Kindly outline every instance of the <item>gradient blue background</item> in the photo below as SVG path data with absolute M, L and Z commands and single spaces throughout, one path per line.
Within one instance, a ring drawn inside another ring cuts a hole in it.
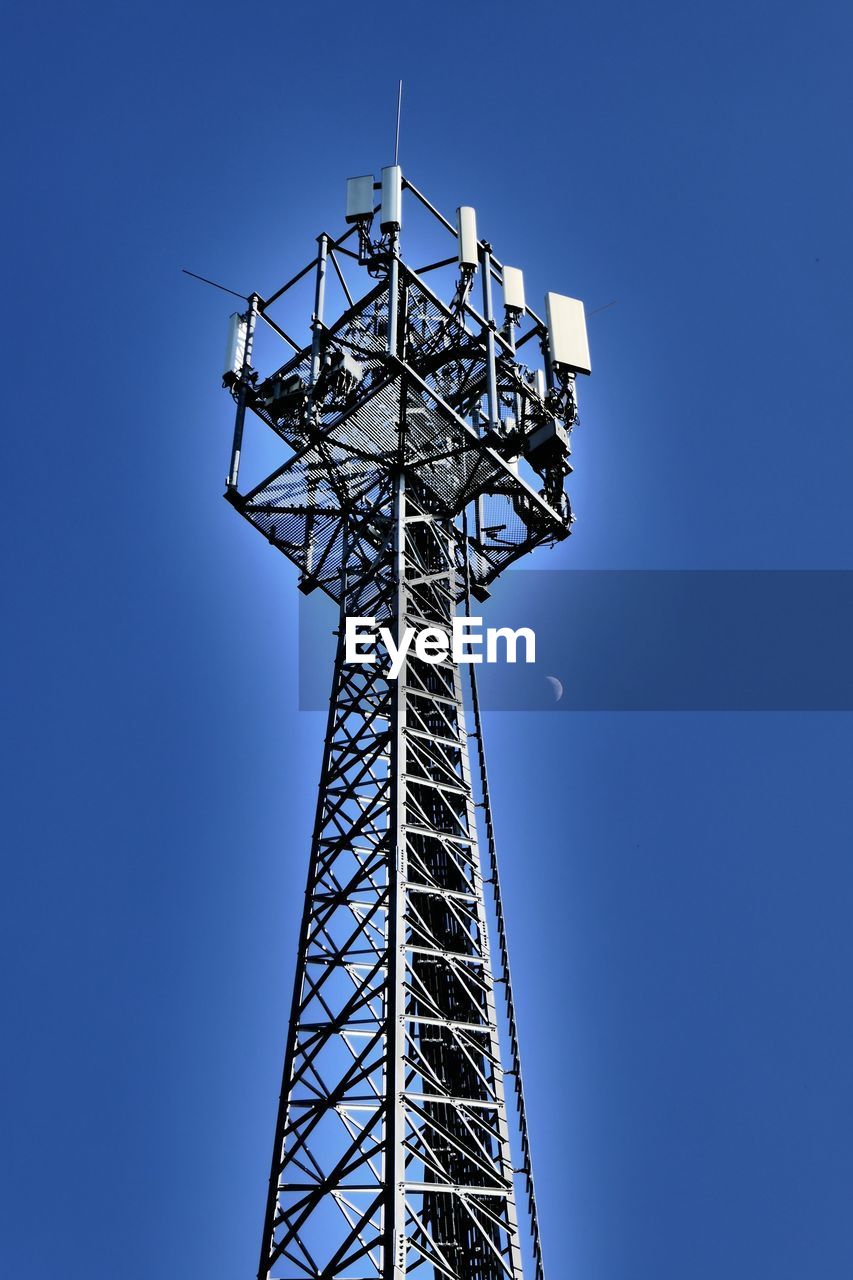
M 296 575 L 220 500 L 232 418 L 218 379 L 229 299 L 179 275 L 184 265 L 242 289 L 270 290 L 303 260 L 323 224 L 338 223 L 345 177 L 389 162 L 395 77 L 407 80 L 401 162 L 444 210 L 470 201 L 500 256 L 523 264 L 532 298 L 553 287 L 608 308 L 589 324 L 596 376 L 584 388 L 573 487 L 577 534 L 539 567 L 654 568 L 852 568 L 850 13 L 842 3 L 780 6 L 751 0 L 714 6 L 499 4 L 10 6 L 4 21 L 4 574 L 3 1171 L 0 1271 L 32 1280 L 233 1280 L 254 1275 L 323 717 L 296 713 Z M 491 766 L 546 1248 L 551 1280 L 840 1280 L 853 1274 L 851 719 L 846 715 L 494 714 L 489 721 Z

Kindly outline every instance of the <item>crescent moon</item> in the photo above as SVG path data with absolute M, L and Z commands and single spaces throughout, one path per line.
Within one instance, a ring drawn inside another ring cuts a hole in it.
M 545 680 L 550 684 L 553 693 L 555 702 L 559 702 L 563 695 L 564 690 L 562 682 L 557 677 L 552 675 L 545 676 Z

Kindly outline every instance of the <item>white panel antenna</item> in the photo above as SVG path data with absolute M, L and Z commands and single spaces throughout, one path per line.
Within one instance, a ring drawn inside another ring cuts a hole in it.
M 223 372 L 224 376 L 230 373 L 241 374 L 245 360 L 247 329 L 247 318 L 239 313 L 235 313 L 230 316 Z
M 509 266 L 503 266 L 503 282 L 504 304 L 507 309 L 519 312 L 525 311 L 525 297 L 523 272 L 517 268 Z
M 476 217 L 476 210 L 472 207 L 464 206 L 457 208 L 458 253 L 458 260 L 461 267 L 477 268 L 479 259 Z
M 395 165 L 382 168 L 381 181 L 381 231 L 398 230 L 401 225 L 401 185 L 402 179 L 400 166 Z
M 546 294 L 546 312 L 551 360 L 553 364 L 577 373 L 591 374 L 591 367 L 583 303 L 579 300 L 551 292 Z

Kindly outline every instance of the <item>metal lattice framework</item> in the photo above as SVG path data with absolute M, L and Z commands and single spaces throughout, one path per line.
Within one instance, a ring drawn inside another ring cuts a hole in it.
M 547 326 L 525 307 L 496 327 L 490 290 L 503 271 L 484 241 L 476 247 L 484 280 L 482 316 L 470 301 L 475 266 L 462 263 L 451 301 L 445 302 L 400 258 L 399 219 L 385 219 L 379 239 L 371 239 L 372 210 L 336 241 L 324 234 L 310 266 L 265 302 L 255 293 L 238 323 L 226 381 L 237 402 L 237 423 L 226 497 L 299 568 L 302 590 L 322 589 L 339 603 L 341 618 L 259 1267 L 260 1280 L 400 1280 L 408 1273 L 450 1280 L 521 1280 L 528 1244 L 539 1280 L 543 1271 L 476 687 L 473 706 L 491 888 L 496 894 L 499 974 L 492 967 L 460 668 L 448 657 L 426 660 L 411 649 L 397 680 L 379 663 L 347 663 L 343 639 L 346 616 L 372 617 L 395 633 L 432 626 L 449 635 L 458 604 L 485 589 L 507 564 L 535 547 L 567 536 L 571 517 L 562 492 L 568 449 L 526 447 L 543 433 L 565 439 L 575 418 L 573 373 L 547 364 L 548 388 L 517 360 L 513 328 L 527 318 L 547 353 Z M 247 408 L 279 435 L 292 452 L 282 466 L 244 495 L 236 487 Z M 312 267 L 316 273 L 312 344 L 299 349 L 268 311 Z M 514 1169 L 495 993 L 498 978 L 504 986 L 522 1165 Z M 263 380 L 252 367 L 254 326 L 260 316 L 295 350 L 292 357 Z M 326 272 L 331 261 L 349 305 L 334 325 L 324 324 Z M 366 295 L 354 303 L 336 254 L 347 254 L 371 277 Z M 530 1234 L 521 1232 L 516 1207 L 516 1174 L 526 1179 Z M 393 168 L 382 173 L 414 194 L 447 231 L 454 228 Z M 539 469 L 543 489 L 522 475 L 518 460 Z M 358 233 L 358 254 L 344 247 Z

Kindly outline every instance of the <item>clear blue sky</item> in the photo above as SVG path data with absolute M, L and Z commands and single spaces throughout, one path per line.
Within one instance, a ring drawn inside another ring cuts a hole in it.
M 406 77 L 402 164 L 444 210 L 469 201 L 500 256 L 525 266 L 532 297 L 551 287 L 608 308 L 589 324 L 595 373 L 584 392 L 574 460 L 575 535 L 549 567 L 853 569 L 851 353 L 851 10 L 842 3 L 782 6 L 745 0 L 717 6 L 505 4 L 19 6 L 4 19 L 5 249 L 4 629 L 3 1140 L 0 1271 L 32 1280 L 233 1280 L 254 1275 L 320 743 L 321 716 L 296 712 L 296 576 L 221 500 L 232 415 L 218 382 L 228 299 L 179 276 L 181 266 L 263 293 L 283 280 L 342 209 L 344 178 L 389 162 L 395 78 Z M 840 1280 L 853 1274 L 851 724 L 847 714 L 492 714 L 490 755 L 546 1249 L 551 1280 Z

